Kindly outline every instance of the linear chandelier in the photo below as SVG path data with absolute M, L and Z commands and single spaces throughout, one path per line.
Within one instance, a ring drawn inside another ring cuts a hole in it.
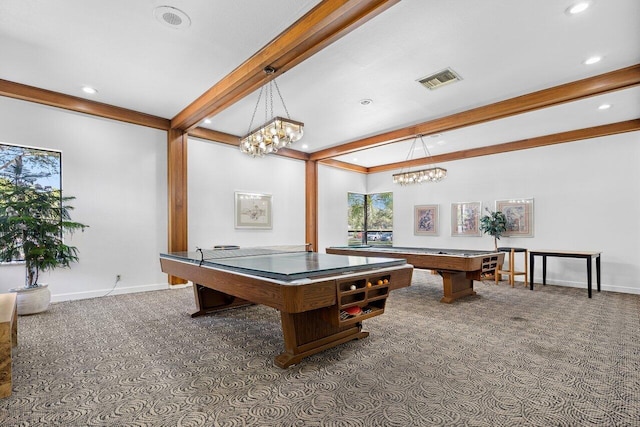
M 287 109 L 275 79 L 273 79 L 261 88 L 255 108 L 249 126 L 247 135 L 241 138 L 239 147 L 242 152 L 253 157 L 262 157 L 267 154 L 276 153 L 279 149 L 290 146 L 291 143 L 299 141 L 302 137 L 304 132 L 304 123 L 292 120 Z M 256 129 L 252 129 L 254 119 L 262 98 L 264 92 L 265 123 Z M 287 118 L 273 115 L 273 86 L 275 86 L 276 90 L 286 114 Z M 273 74 L 276 70 L 271 67 L 265 67 L 264 72 L 268 75 Z
M 410 168 L 405 172 L 401 169 L 400 173 L 394 174 L 393 179 L 394 184 L 406 185 L 427 182 L 439 182 L 447 176 L 447 170 L 434 165 L 433 167 L 416 171 L 411 171 Z M 410 160 L 413 155 L 416 143 L 419 137 L 425 154 L 425 157 L 429 159 L 431 164 L 432 157 L 423 138 L 423 135 L 417 135 L 414 139 L 408 154 L 406 161 Z

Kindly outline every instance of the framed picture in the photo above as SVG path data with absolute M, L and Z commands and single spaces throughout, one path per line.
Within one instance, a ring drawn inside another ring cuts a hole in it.
M 235 192 L 235 228 L 272 229 L 272 196 L 267 194 L 250 193 L 242 192 Z
M 439 205 L 420 205 L 414 207 L 414 235 L 428 235 L 435 236 L 439 234 Z
M 512 237 L 533 237 L 534 233 L 533 212 L 533 207 L 534 203 L 533 198 L 528 199 L 520 199 L 502 200 L 496 201 L 496 210 L 504 213 L 507 219 L 507 231 L 502 235 Z
M 451 204 L 451 236 L 481 236 L 481 232 L 479 226 L 479 221 L 481 210 L 481 202 L 460 202 Z

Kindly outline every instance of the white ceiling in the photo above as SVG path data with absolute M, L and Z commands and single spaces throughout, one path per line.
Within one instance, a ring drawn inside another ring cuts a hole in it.
M 291 148 L 311 152 L 370 136 L 640 63 L 640 0 L 592 0 L 590 9 L 574 17 L 564 13 L 573 0 L 506 1 L 502 0 L 403 0 L 278 78 L 277 82 L 292 118 L 305 122 L 305 137 Z M 136 0 L 87 1 L 83 0 L 1 0 L 0 5 L 0 78 L 122 107 L 170 119 L 319 2 L 308 0 Z M 640 88 L 633 88 L 445 133 L 438 138 L 425 138 L 433 155 L 640 118 Z M 257 99 L 256 92 L 217 115 L 205 127 L 236 135 L 246 134 Z M 337 157 L 349 163 L 372 166 L 406 160 L 411 140 Z M 186 29 L 172 29 L 154 19 L 154 8 L 166 4 L 188 13 L 192 24 Z M 423 88 L 416 80 L 451 66 L 464 80 L 433 91 Z M 91 97 L 80 92 L 83 85 L 95 86 L 99 92 Z M 593 54 L 603 56 L 599 63 L 588 66 L 582 62 Z M 597 110 L 603 102 L 613 105 L 609 110 Z M 373 99 L 372 105 L 361 106 L 361 99 Z M 412 158 L 425 156 L 421 148 Z M 284 114 L 275 101 L 276 113 Z M 262 106 L 256 117 L 265 115 Z

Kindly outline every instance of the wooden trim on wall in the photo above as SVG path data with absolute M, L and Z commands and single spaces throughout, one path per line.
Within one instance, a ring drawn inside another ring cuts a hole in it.
M 407 127 L 350 142 L 342 145 L 311 153 L 311 160 L 322 160 L 362 150 L 387 144 L 418 135 L 424 135 L 448 131 L 503 118 L 589 97 L 632 87 L 640 84 L 640 63 L 632 66 L 607 73 L 513 98 L 496 103 Z
M 219 113 L 281 74 L 290 69 L 398 2 L 400 0 L 324 0 L 238 67 L 208 90 L 174 117 L 171 122 L 171 127 L 189 131 L 204 119 Z M 276 69 L 275 73 L 267 75 L 263 72 L 266 65 Z
M 318 173 L 317 162 L 313 161 L 306 161 L 305 166 L 305 243 L 310 243 L 314 252 L 319 252 L 318 243 Z
M 168 190 L 168 252 L 184 251 L 188 251 L 188 214 L 187 161 L 187 147 L 188 137 L 186 133 L 176 129 L 170 129 L 168 132 L 168 151 L 167 168 Z M 169 276 L 168 282 L 172 285 L 187 283 L 183 279 L 172 276 Z
M 640 119 L 635 119 L 627 121 L 564 132 L 516 141 L 465 150 L 434 156 L 431 159 L 423 158 L 377 166 L 369 168 L 369 173 L 375 173 L 410 167 L 423 166 L 432 163 L 439 163 L 466 159 L 540 147 L 589 139 L 636 131 L 640 131 Z
M 89 100 L 18 83 L 0 79 L 0 96 L 8 97 L 41 104 L 60 108 L 82 113 L 148 127 L 163 130 L 168 130 L 171 122 L 167 119 L 131 110 Z

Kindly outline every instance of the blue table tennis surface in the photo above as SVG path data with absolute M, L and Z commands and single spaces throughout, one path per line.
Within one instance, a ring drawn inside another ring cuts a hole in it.
M 406 260 L 385 258 L 336 255 L 312 252 L 278 252 L 267 249 L 253 248 L 249 250 L 245 249 L 235 250 L 207 250 L 188 252 L 177 252 L 160 254 L 161 257 L 208 267 L 290 282 L 301 279 L 342 274 L 353 272 L 397 266 L 406 264 Z

